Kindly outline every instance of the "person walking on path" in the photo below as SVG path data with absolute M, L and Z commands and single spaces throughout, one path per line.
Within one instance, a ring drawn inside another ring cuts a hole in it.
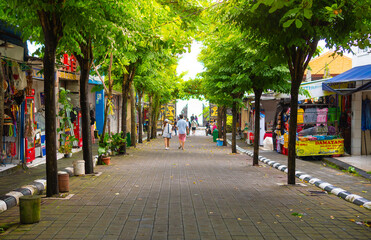
M 195 119 L 194 119 L 191 124 L 192 130 L 192 134 L 195 135 L 196 127 L 197 127 L 197 123 Z
M 186 121 L 188 129 L 186 133 L 188 136 L 190 134 L 191 124 L 188 119 L 187 117 L 186 120 Z
M 163 135 L 162 133 L 164 140 L 165 146 L 165 150 L 168 150 L 170 146 L 170 142 L 172 130 L 171 124 L 169 124 L 169 120 L 167 119 L 166 118 L 163 124 Z
M 177 121 L 175 118 L 174 123 L 173 129 L 175 133 L 175 136 L 177 136 Z
M 179 115 L 180 119 L 177 123 L 179 139 L 179 149 L 180 149 L 184 150 L 184 146 L 186 139 L 186 135 L 189 130 L 189 127 L 187 122 L 183 119 L 183 115 Z

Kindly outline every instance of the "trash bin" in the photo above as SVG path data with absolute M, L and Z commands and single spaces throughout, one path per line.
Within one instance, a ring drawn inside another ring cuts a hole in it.
M 218 135 L 218 131 L 216 128 L 213 132 L 213 142 L 217 142 Z
M 223 146 L 223 139 L 219 138 L 217 140 L 217 146 Z
M 28 195 L 20 197 L 19 207 L 20 209 L 20 222 L 23 224 L 29 224 L 36 223 L 40 221 L 40 215 L 41 197 L 38 195 Z
M 131 137 L 130 132 L 127 132 L 126 145 L 128 147 L 132 146 L 131 145 Z

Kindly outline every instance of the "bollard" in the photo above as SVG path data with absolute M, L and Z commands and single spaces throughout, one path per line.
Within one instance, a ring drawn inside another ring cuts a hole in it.
M 85 161 L 83 160 L 77 160 L 73 162 L 74 171 L 74 175 L 77 176 L 85 175 Z
M 58 173 L 58 180 L 59 192 L 69 192 L 69 174 L 66 172 L 62 173 Z
M 29 224 L 36 223 L 40 221 L 40 215 L 41 197 L 38 195 L 26 195 L 28 196 L 24 196 L 20 197 L 19 207 L 20 209 L 20 222 L 23 224 Z

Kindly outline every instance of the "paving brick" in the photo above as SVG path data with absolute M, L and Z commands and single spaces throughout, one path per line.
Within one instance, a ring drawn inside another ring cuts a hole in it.
M 90 176 L 71 178 L 70 190 L 76 195 L 69 200 L 43 200 L 41 222 L 33 225 L 20 226 L 15 230 L 7 232 L 1 239 L 31 239 L 26 237 L 57 239 L 185 239 L 292 239 L 369 239 L 371 229 L 358 225 L 349 219 L 354 219 L 358 221 L 369 220 L 370 211 L 342 200 L 331 194 L 312 196 L 308 190 L 319 190 L 314 186 L 284 186 L 276 183 L 285 183 L 287 176 L 276 169 L 267 166 L 253 167 L 245 155 L 237 154 L 230 154 L 230 149 L 226 147 L 216 147 L 210 138 L 202 136 L 191 136 L 187 141 L 187 150 L 180 151 L 174 147 L 167 151 L 163 150 L 161 139 L 154 140 L 149 144 L 138 145 L 138 149 L 129 149 L 129 156 L 116 156 L 111 159 L 112 165 L 97 167 L 96 171 L 101 171 L 102 175 L 98 177 Z M 19 211 L 15 208 L 0 214 L 0 223 L 19 221 Z M 370 186 L 358 181 L 364 191 L 371 192 Z M 346 184 L 352 178 L 347 176 L 343 179 Z M 301 219 L 292 213 L 302 213 Z M 317 168 L 316 173 L 322 172 Z

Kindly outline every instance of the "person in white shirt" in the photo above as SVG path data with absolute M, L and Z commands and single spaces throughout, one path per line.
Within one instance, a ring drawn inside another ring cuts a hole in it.
M 170 142 L 172 130 L 172 128 L 171 124 L 170 124 L 168 119 L 165 119 L 164 123 L 163 124 L 163 135 L 162 133 L 164 140 L 165 146 L 165 150 L 168 150 L 170 146 Z

